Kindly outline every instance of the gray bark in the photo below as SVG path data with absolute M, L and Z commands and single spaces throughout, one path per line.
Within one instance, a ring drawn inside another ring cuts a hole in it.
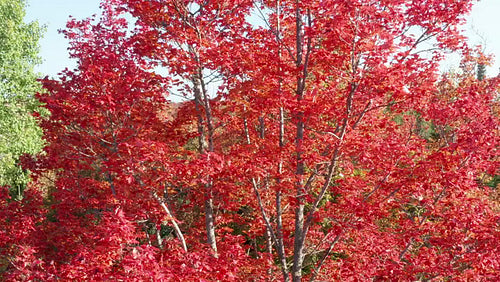
M 202 70 L 200 69 L 192 78 L 195 100 L 195 105 L 197 113 L 197 126 L 199 135 L 198 140 L 199 146 L 198 151 L 200 156 L 207 152 L 213 152 L 213 125 L 210 107 L 202 75 Z M 215 230 L 215 224 L 213 203 L 212 194 L 212 185 L 210 179 L 206 179 L 205 190 L 205 200 L 204 205 L 207 242 L 211 247 L 214 253 L 214 257 L 218 257 Z M 205 131 L 203 112 L 205 113 L 206 120 L 208 131 L 208 135 Z M 208 143 L 207 145 L 206 138 L 208 136 Z
M 153 197 L 156 199 L 167 214 L 169 216 L 171 223 L 174 228 L 175 233 L 177 237 L 181 243 L 183 250 L 187 252 L 187 246 L 183 234 L 173 216 L 170 210 L 163 200 L 155 193 L 153 193 Z M 161 242 L 162 242 L 161 238 L 158 233 L 157 235 L 158 241 L 161 247 Z

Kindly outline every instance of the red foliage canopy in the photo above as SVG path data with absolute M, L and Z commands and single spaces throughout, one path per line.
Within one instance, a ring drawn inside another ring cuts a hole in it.
M 327 280 L 343 281 L 488 280 L 498 280 L 500 231 L 498 191 L 484 185 L 499 172 L 498 146 L 499 142 L 498 79 L 476 80 L 471 69 L 485 58 L 467 46 L 458 29 L 472 1 L 436 0 L 358 1 L 260 1 L 108 0 L 103 2 L 103 16 L 98 20 L 70 20 L 65 34 L 70 41 L 72 56 L 79 61 L 76 71 L 63 70 L 58 80 L 43 79 L 47 93 L 38 96 L 51 112 L 50 119 L 41 121 L 47 143 L 44 154 L 23 162 L 33 173 L 35 180 L 21 202 L 12 201 L 4 188 L 1 199 L 0 278 L 20 280 L 159 280 L 172 281 Z M 464 57 L 462 71 L 439 76 L 438 65 L 448 51 L 460 52 Z M 168 102 L 167 96 L 183 96 L 183 102 Z

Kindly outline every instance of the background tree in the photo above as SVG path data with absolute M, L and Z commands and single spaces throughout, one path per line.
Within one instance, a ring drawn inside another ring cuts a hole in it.
M 10 0 L 0 0 L 0 7 L 0 58 L 0 185 L 12 185 L 12 190 L 19 198 L 28 180 L 28 174 L 18 166 L 19 157 L 24 153 L 33 154 L 40 152 L 43 143 L 41 138 L 42 134 L 41 130 L 37 125 L 33 113 L 41 110 L 37 101 L 34 96 L 36 92 L 41 90 L 40 84 L 36 82 L 37 74 L 33 71 L 34 66 L 40 62 L 38 55 L 39 47 L 38 42 L 43 30 L 36 22 L 24 23 L 26 1 Z

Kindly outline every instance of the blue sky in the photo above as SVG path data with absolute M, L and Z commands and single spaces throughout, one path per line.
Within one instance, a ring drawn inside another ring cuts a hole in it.
M 27 21 L 38 20 L 41 24 L 46 25 L 47 30 L 44 37 L 41 41 L 41 56 L 44 61 L 37 69 L 40 73 L 54 76 L 66 67 L 73 68 L 75 63 L 69 59 L 67 50 L 68 44 L 64 36 L 58 33 L 59 29 L 65 28 L 66 22 L 70 15 L 78 19 L 81 19 L 95 14 L 99 14 L 99 0 L 27 0 L 28 5 L 26 19 Z M 475 5 L 466 25 L 467 32 L 466 34 L 470 39 L 470 43 L 484 45 L 486 52 L 496 55 L 496 63 L 491 67 L 487 67 L 487 76 L 495 76 L 499 73 L 500 63 L 500 26 L 500 0 L 482 0 Z M 452 69 L 458 65 L 457 61 L 452 59 L 447 61 L 443 67 L 446 69 Z
M 63 35 L 58 33 L 58 30 L 65 28 L 66 23 L 70 15 L 78 19 L 82 19 L 92 15 L 100 13 L 99 6 L 100 0 L 27 0 L 28 6 L 26 12 L 26 21 L 38 20 L 39 23 L 46 26 L 46 32 L 40 42 L 41 48 L 41 56 L 44 62 L 36 69 L 44 75 L 54 76 L 68 66 L 71 68 L 75 66 L 75 62 L 71 61 L 68 57 L 68 42 Z

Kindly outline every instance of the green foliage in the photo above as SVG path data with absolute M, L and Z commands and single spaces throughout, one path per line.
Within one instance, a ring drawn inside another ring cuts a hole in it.
M 500 183 L 500 175 L 496 174 L 498 175 L 491 176 L 491 177 L 485 184 L 491 188 L 494 189 L 496 189 Z
M 28 174 L 18 166 L 19 157 L 23 154 L 34 154 L 41 151 L 43 145 L 42 138 L 42 132 L 32 114 L 36 112 L 44 113 L 40 110 L 38 102 L 33 95 L 42 88 L 36 80 L 37 75 L 34 71 L 33 67 L 41 61 L 38 55 L 39 47 L 38 42 L 44 29 L 36 22 L 27 23 L 23 21 L 25 14 L 25 0 L 0 0 L 0 58 L 0 186 L 10 185 L 15 195 L 19 198 L 28 180 Z

